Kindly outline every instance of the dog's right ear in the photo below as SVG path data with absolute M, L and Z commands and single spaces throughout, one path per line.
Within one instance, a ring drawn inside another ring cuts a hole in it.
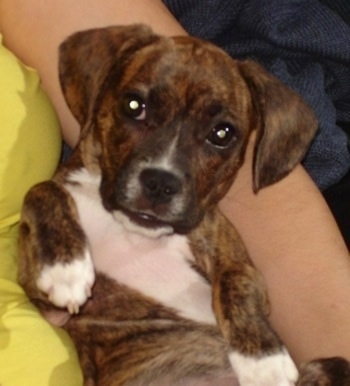
M 94 29 L 78 32 L 70 36 L 61 44 L 59 52 L 59 76 L 63 93 L 67 103 L 75 117 L 82 127 L 89 120 L 92 110 L 100 89 L 115 64 L 121 67 L 125 59 L 135 51 L 152 43 L 159 39 L 159 36 L 155 35 L 149 27 L 142 25 L 132 25 L 130 26 L 119 26 Z
M 247 60 L 239 63 L 241 72 L 251 92 L 252 99 L 256 121 L 256 139 L 253 163 L 253 188 L 255 192 L 282 179 L 303 159 L 314 137 L 318 127 L 318 123 L 312 110 L 297 94 L 268 72 L 260 64 Z

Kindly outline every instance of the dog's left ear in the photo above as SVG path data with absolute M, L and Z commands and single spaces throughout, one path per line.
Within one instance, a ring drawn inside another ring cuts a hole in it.
M 121 69 L 125 61 L 134 52 L 156 41 L 160 38 L 153 33 L 151 29 L 143 25 L 131 25 L 129 26 L 119 26 L 94 29 L 78 32 L 67 38 L 61 45 L 59 51 L 59 74 L 62 90 L 68 105 L 76 118 L 82 127 L 90 119 L 93 107 L 97 97 L 113 66 L 116 65 Z
M 312 111 L 298 95 L 280 81 L 265 70 L 257 63 L 247 60 L 239 64 L 240 70 L 250 89 L 254 108 L 257 119 L 256 125 L 257 129 L 253 163 L 253 188 L 255 192 L 278 181 L 288 174 L 303 158 L 316 132 L 318 125 L 315 117 Z

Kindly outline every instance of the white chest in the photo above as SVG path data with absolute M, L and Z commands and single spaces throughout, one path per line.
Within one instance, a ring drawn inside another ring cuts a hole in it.
M 110 213 L 106 212 L 102 205 L 98 191 L 99 181 L 93 178 L 85 173 L 74 174 L 74 180 L 80 182 L 80 186 L 69 185 L 69 190 L 76 202 L 82 226 L 87 236 L 94 265 L 97 271 L 102 272 L 115 280 L 148 296 L 177 311 L 181 316 L 205 323 L 215 323 L 215 317 L 213 313 L 211 303 L 212 297 L 210 284 L 190 266 L 193 258 L 185 236 L 174 235 L 152 238 L 133 232 L 127 231 L 119 221 Z

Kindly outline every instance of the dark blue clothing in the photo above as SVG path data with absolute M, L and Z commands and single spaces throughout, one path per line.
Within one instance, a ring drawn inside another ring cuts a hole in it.
M 318 186 L 323 190 L 340 180 L 350 169 L 350 156 L 345 132 L 339 126 L 339 122 L 350 122 L 350 5 L 348 0 L 185 0 L 164 0 L 165 4 L 183 26 L 190 34 L 210 41 L 220 46 L 235 58 L 252 58 L 260 62 L 270 71 L 302 96 L 314 110 L 320 122 L 320 129 L 304 161 L 304 165 Z

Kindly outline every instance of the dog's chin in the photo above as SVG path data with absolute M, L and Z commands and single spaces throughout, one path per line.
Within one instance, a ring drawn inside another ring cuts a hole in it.
M 134 212 L 129 210 L 123 209 L 123 210 L 114 211 L 113 215 L 116 220 L 121 223 L 126 230 L 131 232 L 140 234 L 147 237 L 153 238 L 157 238 L 163 236 L 170 235 L 174 233 L 174 229 L 172 225 L 162 221 L 158 219 L 154 216 L 147 214 L 143 212 Z

